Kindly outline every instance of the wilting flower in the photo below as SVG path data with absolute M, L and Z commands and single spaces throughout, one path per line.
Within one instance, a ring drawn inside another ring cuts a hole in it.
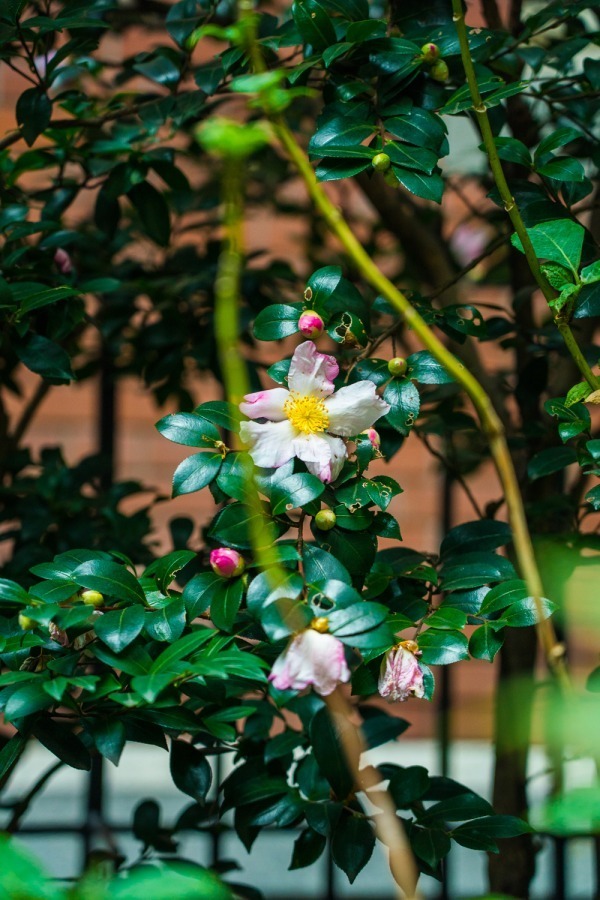
M 69 275 L 72 271 L 72 263 L 71 258 L 67 251 L 62 248 L 58 248 L 54 255 L 54 261 L 60 273 L 64 275 Z
M 345 659 L 344 647 L 342 642 L 329 633 L 324 633 L 313 628 L 308 628 L 294 637 L 286 649 L 275 661 L 269 679 L 277 690 L 294 690 L 299 691 L 312 685 L 317 693 L 324 696 L 332 693 L 340 682 L 347 682 L 350 678 L 350 672 Z
M 218 548 L 211 551 L 209 559 L 211 567 L 216 574 L 225 578 L 230 578 L 242 574 L 245 568 L 244 558 L 236 551 L 228 548 Z
M 380 695 L 390 701 L 405 701 L 411 696 L 418 698 L 424 698 L 424 686 L 423 673 L 417 658 L 420 653 L 414 641 L 403 641 L 386 653 L 381 665 L 378 687 Z
M 334 357 L 318 352 L 310 340 L 295 348 L 288 376 L 289 390 L 278 388 L 246 395 L 239 409 L 251 419 L 264 419 L 266 422 L 241 422 L 240 434 L 257 466 L 269 468 L 280 467 L 294 457 L 301 459 L 311 473 L 327 483 L 333 481 L 340 472 L 347 454 L 346 445 L 341 438 L 357 435 L 389 411 L 389 405 L 377 395 L 375 385 L 369 380 L 346 386 L 334 393 L 333 381 L 340 370 Z

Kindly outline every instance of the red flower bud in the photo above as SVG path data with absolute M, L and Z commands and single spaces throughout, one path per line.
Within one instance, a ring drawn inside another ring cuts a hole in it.
M 242 574 L 245 568 L 245 563 L 243 557 L 235 550 L 228 548 L 218 548 L 211 551 L 210 556 L 210 564 L 214 572 L 218 575 L 224 578 L 231 578 Z
M 54 254 L 54 261 L 60 273 L 64 275 L 68 275 L 71 274 L 73 268 L 71 258 L 67 251 L 59 247 Z
M 315 338 L 320 336 L 324 330 L 324 322 L 321 316 L 313 310 L 305 310 L 300 316 L 298 322 L 299 329 L 304 336 L 308 338 Z

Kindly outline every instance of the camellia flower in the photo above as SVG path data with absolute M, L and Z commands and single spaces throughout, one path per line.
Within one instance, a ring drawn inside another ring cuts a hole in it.
M 54 255 L 54 261 L 60 273 L 64 275 L 69 275 L 72 271 L 72 262 L 70 256 L 67 251 L 62 248 L 58 248 Z
M 241 575 L 245 568 L 245 564 L 242 556 L 235 550 L 228 548 L 218 548 L 212 550 L 209 558 L 210 564 L 215 574 L 225 578 L 229 578 Z
M 386 653 L 381 665 L 378 687 L 380 695 L 390 701 L 405 701 L 411 696 L 423 698 L 425 693 L 424 686 L 423 673 L 417 658 L 420 654 L 417 645 L 414 641 L 403 641 Z
M 356 435 L 370 426 L 390 409 L 389 405 L 377 395 L 375 385 L 369 380 L 346 386 L 334 393 L 333 381 L 338 374 L 339 368 L 334 357 L 318 352 L 311 341 L 306 341 L 297 347 L 292 357 L 288 378 L 289 390 L 278 388 L 246 395 L 239 409 L 252 420 L 265 419 L 265 422 L 241 422 L 240 434 L 257 466 L 268 468 L 280 467 L 295 456 L 303 461 L 310 472 L 326 483 L 333 481 L 338 475 L 347 456 L 346 445 L 341 438 Z
M 275 661 L 269 679 L 277 690 L 302 690 L 309 686 L 313 686 L 316 692 L 323 696 L 331 694 L 339 683 L 350 680 L 350 671 L 346 663 L 343 643 L 330 634 L 312 627 L 301 632 L 294 637 L 286 649 Z M 316 619 L 314 624 L 320 628 L 321 619 Z

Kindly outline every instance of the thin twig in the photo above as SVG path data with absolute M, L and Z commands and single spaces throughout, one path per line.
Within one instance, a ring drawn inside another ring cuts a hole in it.
M 10 834 L 18 830 L 21 820 L 27 811 L 30 805 L 36 796 L 43 788 L 47 782 L 54 774 L 59 769 L 64 765 L 64 761 L 58 761 L 40 777 L 27 794 L 14 804 L 12 816 L 4 830 Z

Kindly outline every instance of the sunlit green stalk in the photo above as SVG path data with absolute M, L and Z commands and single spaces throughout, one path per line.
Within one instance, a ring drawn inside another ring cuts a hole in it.
M 539 261 L 524 223 L 518 206 L 507 182 L 495 142 L 485 103 L 481 97 L 469 45 L 466 25 L 463 12 L 462 0 L 452 0 L 453 16 L 460 44 L 462 62 L 473 105 L 473 109 L 478 123 L 494 180 L 506 211 L 523 248 L 531 272 L 539 288 L 549 303 L 555 299 L 556 293 L 542 272 Z M 569 352 L 582 375 L 594 391 L 600 388 L 600 379 L 595 376 L 580 349 L 568 323 L 558 312 L 554 320 Z

